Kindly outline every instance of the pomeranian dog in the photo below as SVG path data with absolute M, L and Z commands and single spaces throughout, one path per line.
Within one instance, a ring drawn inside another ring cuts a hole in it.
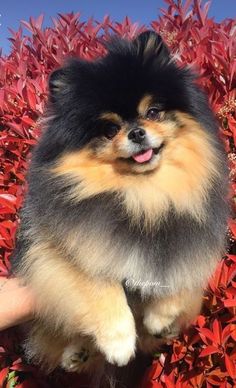
M 21 215 L 21 221 L 13 263 L 14 272 L 33 290 L 37 300 L 35 316 L 26 346 L 28 357 L 51 370 L 59 365 L 69 371 L 79 371 L 102 361 L 124 367 L 135 355 L 136 351 L 150 353 L 162 341 L 174 337 L 196 317 L 201 307 L 203 290 L 224 250 L 227 213 L 226 197 L 227 189 L 227 170 L 223 148 L 217 136 L 217 126 L 206 99 L 190 70 L 177 65 L 159 35 L 147 30 L 132 41 L 113 37 L 107 45 L 107 55 L 92 62 L 73 58 L 61 68 L 53 72 L 50 78 L 46 127 L 34 151 L 28 178 L 29 189 Z

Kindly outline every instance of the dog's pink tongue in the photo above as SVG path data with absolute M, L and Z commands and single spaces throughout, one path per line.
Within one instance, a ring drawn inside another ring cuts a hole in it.
M 152 149 L 148 149 L 150 150 L 145 151 L 142 153 L 134 155 L 132 157 L 135 161 L 139 163 L 143 163 L 149 161 L 152 157 L 153 154 L 153 150 Z

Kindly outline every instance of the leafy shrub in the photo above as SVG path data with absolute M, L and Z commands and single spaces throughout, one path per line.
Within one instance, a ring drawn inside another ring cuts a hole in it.
M 26 188 L 25 177 L 31 148 L 40 136 L 40 119 L 47 97 L 47 79 L 50 72 L 61 64 L 66 56 L 78 56 L 90 60 L 106 53 L 101 43 L 114 33 L 123 37 L 132 38 L 146 28 L 130 21 L 128 17 L 121 23 L 113 22 L 107 15 L 100 24 L 92 19 L 82 23 L 79 13 L 59 15 L 53 19 L 53 27 L 42 29 L 43 15 L 36 19 L 30 18 L 29 22 L 22 21 L 22 25 L 31 33 L 24 37 L 21 26 L 17 32 L 11 31 L 12 50 L 8 56 L 1 55 L 0 60 L 0 233 L 0 275 L 6 276 L 10 269 L 10 256 L 14 243 L 15 232 L 19 221 L 17 214 L 22 202 Z M 236 251 L 235 247 L 236 231 L 236 221 L 231 217 L 228 230 L 229 248 L 209 283 L 205 296 L 203 311 L 192 327 L 170 345 L 165 345 L 155 357 L 153 364 L 143 380 L 143 388 L 174 387 L 234 387 L 236 379 Z M 236 208 L 236 156 L 235 152 L 236 136 L 236 99 L 235 95 L 236 77 L 236 21 L 229 18 L 218 24 L 207 16 L 209 2 L 202 6 L 200 0 L 166 0 L 167 5 L 159 19 L 150 23 L 151 27 L 162 35 L 180 63 L 188 64 L 201 74 L 200 83 L 208 94 L 211 105 L 219 120 L 219 132 L 228 154 L 230 173 L 230 197 L 233 213 Z M 1 334 L 0 361 L 1 362 L 0 383 L 7 387 L 52 387 L 79 386 L 72 377 L 71 383 L 59 376 L 49 381 L 38 373 L 36 369 L 23 364 L 15 345 L 18 341 L 16 331 L 9 330 Z

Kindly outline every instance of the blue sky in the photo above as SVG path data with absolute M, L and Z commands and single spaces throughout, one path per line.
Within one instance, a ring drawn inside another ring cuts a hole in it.
M 17 30 L 21 19 L 28 20 L 30 16 L 37 17 L 40 13 L 45 13 L 45 19 L 44 26 L 51 24 L 50 17 L 54 16 L 58 13 L 74 12 L 81 11 L 83 21 L 91 16 L 100 21 L 105 14 L 109 14 L 115 21 L 120 21 L 127 15 L 134 21 L 138 21 L 139 23 L 148 25 L 150 21 L 155 20 L 159 14 L 159 9 L 165 5 L 164 0 L 99 0 L 30 0 L 0 0 L 0 46 L 6 54 L 9 50 L 10 44 L 7 39 L 10 35 L 7 26 Z M 236 0 L 211 0 L 210 16 L 213 16 L 218 21 L 228 17 L 236 18 Z

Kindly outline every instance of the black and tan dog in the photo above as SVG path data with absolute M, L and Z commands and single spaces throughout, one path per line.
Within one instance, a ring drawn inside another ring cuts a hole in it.
M 61 364 L 66 370 L 80 370 L 82 358 L 86 366 L 87 353 L 99 358 L 100 353 L 110 364 L 126 365 L 135 354 L 137 347 L 148 353 L 155 347 L 150 335 L 156 334 L 169 338 L 190 323 L 200 310 L 203 288 L 214 269 L 224 247 L 227 211 L 225 199 L 227 184 L 225 158 L 217 134 L 217 127 L 204 95 L 189 70 L 178 67 L 159 36 L 153 32 L 145 32 L 132 41 L 113 38 L 108 46 L 108 55 L 93 62 L 73 60 L 52 74 L 49 83 L 50 94 L 46 128 L 34 153 L 29 175 L 29 190 L 21 216 L 22 220 L 15 253 L 14 266 L 16 273 L 31 287 L 37 298 L 37 312 L 27 346 L 28 355 L 35 360 L 48 365 L 49 369 Z

